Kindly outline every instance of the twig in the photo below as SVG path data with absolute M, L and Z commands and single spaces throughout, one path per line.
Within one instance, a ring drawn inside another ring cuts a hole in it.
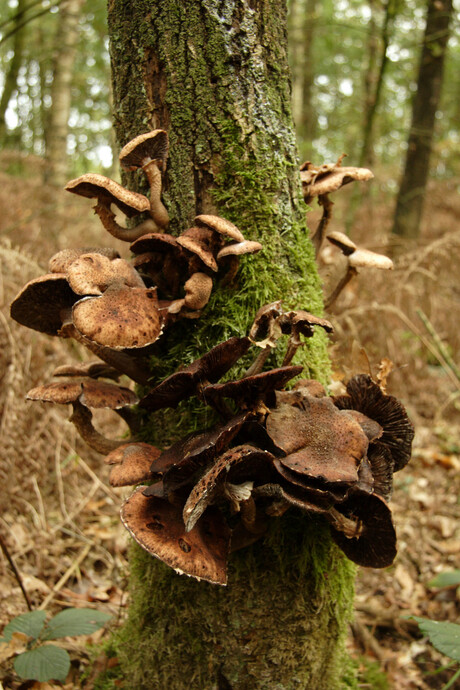
M 54 597 L 57 592 L 59 592 L 72 574 L 79 566 L 84 560 L 88 554 L 91 548 L 91 545 L 87 545 L 83 547 L 80 553 L 75 560 L 59 580 L 53 588 L 49 595 L 45 599 L 39 607 L 39 610 L 44 610 L 48 605 Z
M 25 600 L 27 606 L 30 612 L 32 610 L 32 606 L 29 598 L 24 586 L 19 572 L 9 552 L 5 542 L 1 534 L 0 535 L 0 546 L 5 556 L 13 571 L 15 577 L 21 590 Z

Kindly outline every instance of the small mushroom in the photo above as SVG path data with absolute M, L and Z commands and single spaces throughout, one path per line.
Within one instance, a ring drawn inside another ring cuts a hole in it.
M 214 584 L 227 585 L 226 566 L 230 543 L 230 530 L 219 510 L 210 506 L 191 531 L 186 532 L 182 517 L 182 508 L 156 496 L 145 496 L 143 492 L 146 487 L 140 485 L 121 507 L 121 518 L 125 527 L 142 548 L 171 567 L 179 574 L 185 574 L 200 580 L 205 580 Z
M 219 216 L 208 214 L 202 214 L 195 217 L 194 223 L 199 227 L 209 228 L 224 237 L 227 237 L 237 242 L 243 242 L 245 239 L 238 227 L 231 222 Z
M 162 186 L 161 173 L 165 166 L 169 147 L 167 134 L 165 130 L 157 129 L 138 136 L 125 145 L 119 155 L 120 164 L 124 169 L 132 171 L 141 168 L 146 175 L 150 188 L 150 214 L 159 229 L 165 229 L 169 222 L 169 215 L 161 200 L 161 192 Z
M 334 303 L 344 288 L 357 273 L 357 268 L 377 268 L 385 270 L 389 270 L 393 269 L 393 262 L 389 257 L 364 249 L 359 248 L 340 232 L 328 234 L 327 239 L 340 248 L 346 259 L 346 269 L 344 274 L 332 292 L 325 300 L 325 309 L 329 309 Z
M 118 258 L 112 260 L 98 253 L 88 253 L 80 256 L 72 262 L 67 271 L 67 279 L 72 290 L 78 295 L 100 295 L 110 286 L 115 284 L 127 287 L 145 288 L 144 283 L 135 269 L 124 259 Z
M 52 256 L 49 262 L 48 268 L 51 273 L 62 273 L 66 274 L 71 264 L 83 254 L 101 254 L 111 260 L 120 258 L 119 252 L 114 249 L 106 247 L 100 248 L 95 248 L 91 247 L 89 248 L 65 249 L 58 252 Z
M 64 365 L 57 367 L 52 374 L 57 377 L 63 376 L 74 377 L 89 377 L 94 379 L 103 378 L 109 378 L 118 381 L 120 374 L 118 370 L 104 362 L 96 361 L 78 364 Z
M 73 413 L 70 419 L 76 427 L 80 435 L 90 447 L 98 452 L 107 454 L 127 441 L 113 441 L 101 435 L 92 425 L 92 415 L 89 408 L 97 409 L 106 408 L 117 410 L 127 406 L 131 406 L 137 402 L 137 397 L 130 389 L 99 381 L 90 379 L 83 381 L 66 381 L 44 384 L 29 391 L 26 397 L 30 400 L 61 404 L 71 404 L 73 408 Z
M 206 274 L 196 272 L 185 283 L 185 293 L 184 304 L 188 309 L 195 310 L 201 310 L 208 302 L 212 291 L 213 283 L 212 278 Z
M 215 257 L 222 245 L 218 235 L 214 233 L 209 229 L 201 227 L 193 227 L 188 229 L 177 238 L 177 242 L 183 247 L 196 256 L 207 267 L 216 273 L 218 270 L 218 265 Z
M 89 198 L 97 198 L 97 203 L 94 208 L 104 227 L 109 233 L 118 239 L 131 242 L 142 235 L 155 230 L 150 220 L 133 228 L 126 228 L 119 225 L 115 219 L 115 215 L 111 209 L 111 203 L 115 204 L 128 218 L 138 215 L 149 210 L 150 206 L 149 200 L 143 195 L 128 190 L 109 178 L 93 173 L 87 173 L 68 182 L 65 189 L 75 194 Z
M 324 164 L 320 166 L 315 166 L 308 162 L 302 165 L 300 174 L 305 202 L 309 204 L 314 197 L 318 198 L 319 205 L 323 207 L 323 215 L 312 238 L 315 249 L 318 254 L 327 228 L 331 219 L 333 202 L 331 202 L 328 195 L 354 180 L 365 181 L 374 178 L 373 174 L 368 168 L 342 167 L 341 163 L 346 154 L 342 154 L 335 164 Z

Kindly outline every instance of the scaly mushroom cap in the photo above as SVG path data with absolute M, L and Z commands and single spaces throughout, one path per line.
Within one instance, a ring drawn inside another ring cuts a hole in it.
M 138 400 L 137 396 L 129 389 L 104 382 L 92 380 L 81 381 L 66 381 L 44 384 L 30 390 L 26 396 L 28 400 L 47 402 L 59 404 L 70 404 L 78 401 L 86 407 L 96 409 L 102 408 L 117 409 L 135 404 Z
M 90 340 L 106 347 L 118 350 L 125 349 L 142 348 L 155 342 L 161 336 L 163 325 L 163 318 L 159 311 L 156 293 L 156 288 L 127 288 L 114 285 L 109 287 L 100 297 L 85 297 L 74 305 L 72 315 L 74 324 L 78 331 Z
M 368 441 L 359 424 L 349 416 L 340 413 L 329 398 L 317 398 L 305 396 L 303 409 L 284 404 L 271 411 L 267 418 L 266 425 L 268 433 L 277 446 L 287 455 L 280 460 L 283 466 L 293 471 L 324 482 L 337 483 L 356 484 L 358 480 L 358 468 L 362 459 L 366 456 Z
M 63 322 L 63 314 L 72 307 L 74 303 L 78 300 L 78 296 L 74 293 L 67 282 L 65 274 L 51 273 L 29 281 L 22 289 L 11 304 L 11 317 L 20 324 L 32 329 L 54 336 L 58 335 Z
M 116 182 L 104 176 L 93 173 L 88 173 L 68 182 L 64 188 L 68 191 L 89 198 L 97 198 L 98 201 L 109 206 L 112 202 L 129 218 L 149 210 L 150 206 L 150 202 L 146 196 L 131 191 L 126 189 Z
M 128 287 L 146 288 L 143 282 L 137 271 L 124 259 L 119 258 L 112 260 L 100 254 L 94 253 L 89 253 L 82 255 L 73 261 L 69 267 L 67 273 L 67 278 L 70 286 L 74 292 L 80 295 L 101 295 L 110 285 L 119 284 Z
M 240 243 L 244 241 L 245 239 L 238 227 L 229 221 L 219 216 L 207 214 L 202 214 L 195 217 L 194 222 L 198 227 L 204 227 L 213 230 L 223 236 L 228 237 Z
M 112 466 L 109 478 L 109 482 L 112 486 L 117 487 L 133 485 L 154 479 L 154 475 L 150 472 L 150 464 L 162 453 L 159 449 L 149 444 L 148 443 L 129 443 L 121 446 L 111 452 L 104 458 L 104 462 Z
M 147 252 L 152 252 L 165 253 L 171 251 L 173 251 L 179 255 L 182 251 L 176 237 L 166 233 L 149 233 L 140 237 L 130 245 L 130 249 L 135 255 L 143 254 Z
M 388 447 L 393 458 L 395 472 L 401 469 L 409 462 L 414 430 L 403 405 L 394 397 L 390 395 L 385 395 L 377 384 L 373 382 L 370 376 L 364 374 L 353 377 L 346 386 L 347 394 L 333 398 L 334 405 L 342 410 L 352 409 L 357 410 L 378 423 L 383 428 L 383 432 L 379 440 Z
M 240 338 L 235 336 L 216 346 L 203 356 L 185 368 L 169 376 L 152 390 L 141 400 L 140 405 L 148 410 L 153 411 L 167 407 L 176 407 L 180 401 L 187 398 L 195 393 L 199 385 L 204 381 L 213 382 L 218 380 L 246 353 L 250 346 L 249 338 Z
M 169 146 L 167 132 L 164 130 L 158 129 L 139 135 L 125 145 L 120 152 L 119 157 L 120 164 L 124 169 L 132 171 L 142 167 L 153 160 L 159 161 L 162 168 L 168 156 L 168 150 Z
M 70 265 L 83 254 L 101 254 L 111 260 L 121 258 L 117 250 L 108 247 L 98 248 L 88 247 L 90 248 L 63 249 L 52 256 L 49 262 L 48 268 L 51 273 L 66 273 Z
M 123 524 L 137 542 L 149 553 L 161 560 L 180 574 L 184 574 L 216 584 L 225 585 L 227 581 L 226 568 L 230 542 L 230 531 L 219 511 L 210 507 L 190 532 L 186 532 L 183 520 L 181 507 L 172 504 L 164 499 L 153 496 L 148 497 L 143 494 L 145 487 L 141 486 L 126 500 L 121 509 L 121 517 Z

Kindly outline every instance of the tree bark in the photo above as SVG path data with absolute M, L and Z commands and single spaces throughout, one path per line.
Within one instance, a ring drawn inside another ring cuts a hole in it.
M 320 286 L 306 229 L 291 111 L 286 48 L 286 9 L 283 0 L 138 0 L 132 3 L 110 0 L 109 9 L 115 124 L 119 145 L 152 128 L 168 129 L 171 150 L 165 175 L 163 199 L 169 211 L 173 234 L 187 229 L 197 213 L 217 213 L 236 223 L 248 239 L 256 239 L 264 245 L 261 254 L 243 258 L 236 280 L 227 286 L 216 284 L 209 304 L 198 321 L 179 322 L 159 340 L 164 353 L 156 360 L 163 376 L 204 353 L 210 347 L 232 335 L 245 335 L 258 307 L 282 297 L 285 305 L 321 313 Z M 343 647 L 353 596 L 353 567 L 331 543 L 327 526 L 293 511 L 274 521 L 265 539 L 231 556 L 228 587 L 223 588 L 181 577 L 137 547 L 132 547 L 130 616 L 118 639 L 117 654 L 124 672 L 124 687 L 136 689 L 189 688 L 247 690 L 309 688 L 332 690 L 347 687 L 341 676 L 347 665 Z M 197 414 L 190 408 L 168 416 L 159 412 L 151 419 L 147 435 L 153 443 L 166 445 L 193 428 L 209 424 L 206 411 Z M 316 335 L 296 357 L 305 366 L 304 375 L 326 380 L 329 369 L 324 337 Z M 142 177 L 130 173 L 125 180 L 131 187 L 146 191 Z
M 5 117 L 8 106 L 12 96 L 17 88 L 17 81 L 20 67 L 22 62 L 25 36 L 25 30 L 22 25 L 23 17 L 25 10 L 25 0 L 18 0 L 15 17 L 15 26 L 13 50 L 13 55 L 10 62 L 8 70 L 5 76 L 5 81 L 0 103 L 0 141 L 4 143 L 7 137 L 7 130 Z
M 408 145 L 404 170 L 398 194 L 392 233 L 405 238 L 413 239 L 418 236 L 422 214 L 435 124 L 436 113 L 440 99 L 443 76 L 443 70 L 449 35 L 449 26 L 453 11 L 452 0 L 428 0 L 426 25 L 418 73 L 417 88 L 413 101 L 412 112 L 412 120 L 408 140 Z
M 47 115 L 45 137 L 46 155 L 45 182 L 60 187 L 64 185 L 68 178 L 67 149 L 68 123 L 70 114 L 71 102 L 71 91 L 78 36 L 78 26 L 81 10 L 84 0 L 68 0 L 60 5 L 59 12 L 59 17 L 57 33 L 55 39 L 55 51 L 53 73 L 53 81 L 51 89 L 51 106 Z

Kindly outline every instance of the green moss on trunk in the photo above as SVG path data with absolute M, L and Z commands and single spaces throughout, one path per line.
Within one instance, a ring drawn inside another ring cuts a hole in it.
M 152 359 L 152 375 L 158 379 L 195 358 L 226 337 L 245 334 L 259 306 L 281 298 L 287 306 L 321 313 L 321 290 L 306 226 L 290 106 L 290 91 L 286 53 L 286 6 L 281 0 L 169 0 L 160 2 L 109 0 L 109 21 L 114 84 L 115 124 L 120 145 L 149 128 L 167 128 L 170 138 L 170 154 L 165 179 L 164 200 L 170 214 L 173 234 L 187 229 L 197 213 L 217 213 L 236 223 L 247 238 L 260 240 L 264 248 L 258 255 L 243 257 L 236 281 L 224 286 L 215 281 L 212 297 L 199 320 L 179 323 L 159 340 L 157 357 Z M 132 560 L 132 604 L 118 653 L 130 688 L 225 688 L 223 678 L 236 690 L 263 688 L 286 690 L 293 688 L 341 688 L 337 673 L 353 592 L 353 569 L 331 543 L 326 526 L 294 513 L 274 521 L 266 540 L 231 556 L 229 586 L 224 589 L 179 576 L 135 547 Z M 163 444 L 206 422 L 208 413 L 187 404 L 174 414 L 156 414 L 146 426 L 146 437 Z M 330 372 L 324 336 L 317 334 L 297 354 L 295 362 L 305 365 L 305 375 L 325 380 Z M 133 176 L 127 181 L 132 188 L 146 189 L 142 177 Z

